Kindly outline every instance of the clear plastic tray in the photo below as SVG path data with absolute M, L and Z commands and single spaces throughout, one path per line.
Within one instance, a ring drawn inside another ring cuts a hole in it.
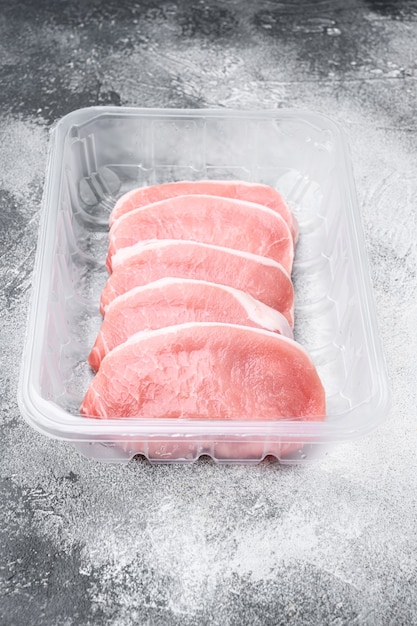
M 258 462 L 270 454 L 284 463 L 304 462 L 321 454 L 335 443 L 359 437 L 377 426 L 389 410 L 388 383 L 375 318 L 362 231 L 345 135 L 338 125 L 322 115 L 296 110 L 257 111 L 146 109 L 104 107 L 82 109 L 65 116 L 52 130 L 31 305 L 19 389 L 19 403 L 23 416 L 34 428 L 51 437 L 69 441 L 86 457 L 122 463 L 141 453 L 152 462 L 191 462 L 205 454 L 220 462 Z M 94 420 L 79 415 L 78 408 L 93 375 L 85 361 L 100 326 L 99 297 L 107 276 L 105 265 L 109 213 L 117 198 L 132 188 L 183 179 L 238 179 L 269 184 L 282 193 L 299 221 L 300 232 L 293 272 L 295 292 L 295 338 L 309 351 L 326 389 L 327 415 L 325 422 L 142 419 Z

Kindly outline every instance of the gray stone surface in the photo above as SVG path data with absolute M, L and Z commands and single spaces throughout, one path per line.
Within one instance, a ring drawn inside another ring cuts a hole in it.
M 232 0 L 228 2 L 110 1 L 19 0 L 15 3 L 0 0 L 0 325 L 0 504 L 0 623 L 7 625 L 270 625 L 407 625 L 417 624 L 417 433 L 416 419 L 417 163 L 417 1 L 345 0 L 308 2 Z M 25 329 L 50 126 L 57 118 L 79 107 L 105 103 L 145 106 L 268 108 L 299 107 L 321 111 L 340 121 L 348 131 L 360 206 L 362 211 L 379 322 L 392 386 L 393 407 L 390 418 L 369 437 L 337 447 L 323 460 L 310 466 L 282 468 L 269 460 L 256 467 L 219 467 L 205 460 L 190 466 L 152 466 L 139 460 L 123 466 L 107 466 L 83 459 L 66 443 L 50 441 L 29 428 L 18 413 L 16 390 Z

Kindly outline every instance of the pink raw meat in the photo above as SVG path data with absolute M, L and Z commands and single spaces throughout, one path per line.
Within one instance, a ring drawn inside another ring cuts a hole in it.
M 280 264 L 268 258 L 217 246 L 186 241 L 162 240 L 138 245 L 122 249 L 113 257 L 113 270 L 101 294 L 100 309 L 102 313 L 113 299 L 135 287 L 146 284 L 165 277 L 190 278 L 223 284 L 246 292 L 256 299 L 281 312 L 292 327 L 293 321 L 294 292 L 290 277 Z
M 89 364 L 94 370 L 98 370 L 101 361 L 107 353 L 137 332 L 156 329 L 177 324 L 194 321 L 219 322 L 227 322 L 264 328 L 292 337 L 293 333 L 287 321 L 282 314 L 258 301 L 241 291 L 226 286 L 208 282 L 189 279 L 164 278 L 147 285 L 134 288 L 112 301 L 106 310 L 104 320 L 88 359 Z
M 103 418 L 141 417 L 156 418 L 192 418 L 241 420 L 274 420 L 287 419 L 322 421 L 325 415 L 325 392 L 314 365 L 306 351 L 295 341 L 265 330 L 229 324 L 195 322 L 173 326 L 134 335 L 128 340 L 107 354 L 89 388 L 80 408 L 81 414 Z
M 298 226 L 297 221 L 280 194 L 273 188 L 266 185 L 241 181 L 227 181 L 205 180 L 203 181 L 182 181 L 135 189 L 124 194 L 117 202 L 110 216 L 110 227 L 122 215 L 132 210 L 155 202 L 181 195 L 196 194 L 203 194 L 237 199 L 252 202 L 266 206 L 280 214 L 288 225 L 296 242 L 298 235 Z
M 287 224 L 279 214 L 261 205 L 239 200 L 209 195 L 195 195 L 191 194 L 167 199 L 129 212 L 119 218 L 112 227 L 109 234 L 109 246 L 106 264 L 110 273 L 112 268 L 111 258 L 119 249 L 133 245 L 138 242 L 156 239 L 168 239 L 189 240 L 222 246 L 249 252 L 274 259 L 282 265 L 287 272 L 291 273 L 294 254 L 294 246 L 291 233 Z

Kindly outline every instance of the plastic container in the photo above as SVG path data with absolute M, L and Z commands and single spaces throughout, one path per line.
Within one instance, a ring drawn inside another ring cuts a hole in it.
M 345 135 L 339 126 L 322 115 L 296 110 L 259 111 L 144 109 L 103 107 L 78 110 L 64 117 L 52 130 L 36 264 L 33 276 L 33 291 L 19 389 L 19 402 L 22 414 L 33 427 L 48 436 L 69 441 L 85 456 L 103 461 L 124 462 L 141 453 L 152 462 L 192 462 L 202 455 L 210 455 L 215 461 L 256 463 L 271 454 L 284 463 L 302 462 L 318 456 L 335 443 L 361 436 L 377 426 L 388 412 L 389 397 L 387 377 L 376 324 L 363 237 Z M 107 276 L 104 264 L 107 247 L 108 215 L 117 198 L 132 188 L 183 179 L 238 179 L 266 183 L 281 191 L 299 220 L 300 232 L 293 272 L 295 291 L 295 338 L 307 348 L 315 363 L 326 390 L 328 416 L 324 422 L 303 422 L 294 420 L 246 421 L 143 419 L 97 420 L 79 416 L 78 408 L 93 375 L 85 361 L 100 326 L 99 297 Z

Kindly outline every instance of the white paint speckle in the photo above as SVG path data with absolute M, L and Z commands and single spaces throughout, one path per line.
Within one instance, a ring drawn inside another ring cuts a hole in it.
M 42 181 L 45 172 L 46 160 L 47 133 L 41 125 L 4 115 L 0 120 L 0 187 L 12 194 L 18 199 L 28 199 L 31 193 L 33 185 L 38 184 Z

